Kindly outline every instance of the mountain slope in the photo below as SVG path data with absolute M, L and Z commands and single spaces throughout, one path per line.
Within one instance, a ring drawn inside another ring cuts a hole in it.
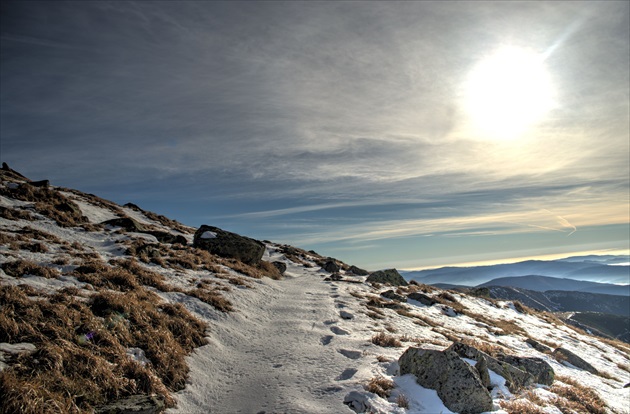
M 511 302 L 491 300 L 417 284 L 399 287 L 365 283 L 366 276 L 354 276 L 347 265 L 294 247 L 267 242 L 262 262 L 255 267 L 190 246 L 195 230 L 132 205 L 120 206 L 92 195 L 55 187 L 36 187 L 13 171 L 1 170 L 0 175 L 0 335 L 0 412 L 88 412 L 109 407 L 122 397 L 155 395 L 173 412 L 187 413 L 282 412 L 311 413 L 353 413 L 349 405 L 376 413 L 404 413 L 451 412 L 433 390 L 419 386 L 412 375 L 400 375 L 398 360 L 408 346 L 442 350 L 459 341 L 496 354 L 538 357 L 554 369 L 557 380 L 550 386 L 516 389 L 502 376 L 490 370 L 494 409 L 515 412 L 519 404 L 534 412 L 535 404 L 555 413 L 570 406 L 566 390 L 577 393 L 591 392 L 598 412 L 627 413 L 628 389 L 622 387 L 630 381 L 630 347 L 620 342 L 603 340 L 566 325 L 552 315 L 518 308 Z M 594 368 L 590 371 L 577 367 L 544 346 L 569 348 Z M 321 268 L 330 260 L 342 267 L 336 275 Z M 112 219 L 129 219 L 114 225 L 101 224 Z M 179 235 L 187 242 L 173 243 Z M 287 268 L 282 278 L 278 269 Z
M 416 280 L 421 283 L 430 284 L 441 283 L 470 286 L 474 286 L 485 283 L 490 280 L 498 278 L 534 275 L 561 278 L 567 278 L 584 281 L 599 282 L 605 281 L 609 283 L 628 285 L 630 281 L 630 267 L 626 266 L 607 265 L 608 262 L 618 263 L 611 258 L 604 262 L 597 262 L 591 257 L 586 257 L 582 260 L 570 258 L 550 261 L 530 260 L 516 263 L 471 267 L 447 267 L 436 269 L 430 269 L 418 271 L 407 271 L 402 274 L 409 280 Z M 623 258 L 619 260 L 627 260 Z
M 586 292 L 613 295 L 630 295 L 630 286 L 626 285 L 617 285 L 592 282 L 552 277 L 533 275 L 527 275 L 523 276 L 496 278 L 479 285 L 480 287 L 489 286 L 508 286 L 531 290 L 541 292 L 552 290 Z

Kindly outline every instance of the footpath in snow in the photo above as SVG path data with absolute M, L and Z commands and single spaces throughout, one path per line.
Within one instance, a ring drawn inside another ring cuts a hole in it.
M 254 291 L 249 289 L 234 292 L 234 301 L 238 310 L 232 314 L 219 316 L 211 322 L 208 345 L 198 349 L 189 360 L 191 367 L 190 384 L 177 395 L 178 407 L 169 412 L 190 414 L 204 412 L 229 413 L 311 413 L 354 412 L 343 405 L 343 398 L 349 389 L 341 385 L 356 373 L 357 360 L 362 356 L 361 346 L 365 347 L 365 341 L 352 340 L 350 333 L 353 328 L 351 319 L 344 319 L 339 315 L 344 305 L 337 292 L 337 287 L 323 281 L 323 273 L 287 262 L 289 267 L 284 280 L 278 281 L 267 279 L 259 280 Z

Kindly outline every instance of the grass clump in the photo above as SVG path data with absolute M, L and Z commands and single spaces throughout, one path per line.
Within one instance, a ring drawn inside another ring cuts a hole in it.
M 595 414 L 604 414 L 608 411 L 605 403 L 597 393 L 591 389 L 568 377 L 560 376 L 556 376 L 556 382 L 550 387 L 549 391 L 559 396 L 553 399 L 552 404 L 565 414 L 576 412 L 585 412 Z
M 55 269 L 49 268 L 28 260 L 24 260 L 20 259 L 12 262 L 6 262 L 1 265 L 2 268 L 7 275 L 15 277 L 22 277 L 25 275 L 29 275 L 40 276 L 46 278 L 56 278 L 60 276 L 60 273 Z
M 366 390 L 373 393 L 378 395 L 383 398 L 389 398 L 394 387 L 393 381 L 382 376 L 378 376 L 372 378 L 365 387 Z
M 383 332 L 381 332 L 371 337 L 371 342 L 376 345 L 384 347 L 401 347 L 402 345 L 401 341 L 397 338 L 391 335 L 389 335 Z

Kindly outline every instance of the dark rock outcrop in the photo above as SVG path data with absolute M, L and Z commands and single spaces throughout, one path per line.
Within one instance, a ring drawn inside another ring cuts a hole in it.
M 330 259 L 329 258 L 321 268 L 328 272 L 333 273 L 340 272 L 341 268 L 338 263 L 334 260 Z
M 159 396 L 139 395 L 135 395 L 118 400 L 99 407 L 96 407 L 94 412 L 97 414 L 158 414 L 163 412 L 165 408 L 163 397 Z
M 149 230 L 147 226 L 129 217 L 121 217 L 119 218 L 111 219 L 103 222 L 100 224 L 108 225 L 116 227 L 121 227 L 127 231 L 132 232 L 148 232 Z
M 147 231 L 146 233 L 153 235 L 160 243 L 179 244 L 183 245 L 187 245 L 187 241 L 185 237 L 181 235 L 175 235 L 171 233 L 163 231 Z
M 374 272 L 370 274 L 366 280 L 366 282 L 370 283 L 374 283 L 389 284 L 395 286 L 404 286 L 408 285 L 405 279 L 400 275 L 396 269 L 388 269 Z
M 394 290 L 388 290 L 386 291 L 381 293 L 380 295 L 386 298 L 399 302 L 407 302 L 407 298 L 394 292 Z
M 408 299 L 415 300 L 421 303 L 426 306 L 431 306 L 439 302 L 435 299 L 425 294 L 418 292 L 414 292 L 408 295 Z
M 552 385 L 555 378 L 555 373 L 552 367 L 546 362 L 540 358 L 528 357 L 520 357 L 508 355 L 503 355 L 498 357 L 501 362 L 509 364 L 532 375 L 535 383 L 546 385 Z
M 352 265 L 348 270 L 348 272 L 352 273 L 353 275 L 362 276 L 366 276 L 370 273 L 368 271 L 357 267 L 357 266 Z
M 487 362 L 485 357 L 481 357 L 475 365 L 475 369 L 476 369 L 479 375 L 483 385 L 489 390 L 492 388 L 489 374 Z
M 553 351 L 553 355 L 558 359 L 565 360 L 572 365 L 578 368 L 586 371 L 591 373 L 595 375 L 599 374 L 598 370 L 589 363 L 571 351 L 565 348 L 560 347 Z
M 41 180 L 39 181 L 31 181 L 29 184 L 35 187 L 42 188 L 49 188 L 50 184 L 50 181 L 48 180 Z
M 440 351 L 415 347 L 410 347 L 403 354 L 399 360 L 401 374 L 412 374 L 416 376 L 417 383 L 423 387 L 436 390 L 441 400 L 449 410 L 463 414 L 474 414 L 493 410 L 492 397 L 482 381 L 476 369 L 461 359 L 456 353 L 449 350 Z
M 525 341 L 526 343 L 536 350 L 542 353 L 551 353 L 552 349 L 545 345 L 540 343 L 537 341 L 531 338 L 527 338 Z
M 281 274 L 284 274 L 286 272 L 287 268 L 287 267 L 286 263 L 278 261 L 271 262 L 278 270 Z
M 211 226 L 203 225 L 195 232 L 193 246 L 209 251 L 211 253 L 224 257 L 237 259 L 247 264 L 254 265 L 259 263 L 265 251 L 265 245 L 260 241 L 233 233 Z
M 487 368 L 504 377 L 507 382 L 507 386 L 511 389 L 515 389 L 533 384 L 534 380 L 532 375 L 507 363 L 501 361 L 473 347 L 460 342 L 454 342 L 448 349 L 461 357 L 480 361 L 482 358 L 486 360 Z

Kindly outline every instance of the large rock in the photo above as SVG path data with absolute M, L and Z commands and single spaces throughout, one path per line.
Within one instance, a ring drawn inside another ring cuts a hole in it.
M 413 292 L 408 295 L 408 299 L 419 301 L 421 303 L 426 306 L 431 306 L 439 302 L 435 299 L 427 295 L 420 292 Z
M 374 283 L 389 284 L 395 286 L 404 286 L 408 285 L 405 279 L 400 275 L 396 269 L 388 269 L 374 272 L 370 274 L 366 280 L 366 282 L 370 283 Z
M 150 231 L 146 225 L 139 222 L 129 217 L 119 217 L 102 222 L 101 224 L 108 225 L 115 227 L 121 227 L 127 231 L 132 232 L 145 232 Z
M 176 244 L 187 245 L 187 241 L 185 237 L 181 235 L 177 235 L 164 231 L 147 231 L 146 233 L 153 235 L 161 243 Z
M 333 259 L 329 258 L 322 267 L 325 271 L 332 273 L 340 272 L 341 268 L 337 262 Z
M 398 294 L 393 290 L 388 290 L 379 294 L 383 297 L 399 302 L 407 302 L 407 298 L 404 296 Z
M 454 342 L 448 349 L 461 357 L 480 361 L 482 358 L 486 360 L 487 368 L 502 376 L 506 379 L 509 389 L 514 390 L 519 388 L 528 386 L 534 383 L 534 378 L 531 374 L 527 372 L 495 358 L 473 347 L 460 342 Z
M 572 365 L 580 369 L 584 370 L 598 376 L 599 373 L 596 368 L 586 361 L 577 355 L 565 348 L 560 347 L 554 350 L 553 354 L 556 359 L 565 360 Z
M 195 232 L 193 244 L 194 246 L 208 251 L 219 256 L 237 259 L 247 264 L 254 265 L 259 263 L 265 251 L 265 246 L 262 242 L 217 228 L 212 226 L 203 225 Z
M 348 269 L 348 272 L 358 276 L 366 276 L 370 273 L 368 271 L 353 265 Z
M 551 366 L 541 358 L 529 357 L 520 357 L 508 355 L 502 355 L 497 358 L 502 362 L 507 363 L 532 375 L 535 383 L 546 385 L 552 385 L 555 378 L 555 372 Z
M 403 354 L 399 360 L 401 374 L 412 374 L 416 376 L 417 383 L 423 387 L 436 390 L 441 400 L 449 410 L 463 414 L 475 414 L 493 410 L 492 397 L 482 381 L 476 369 L 460 358 L 456 353 L 449 350 L 439 351 L 414 347 L 410 347 Z

